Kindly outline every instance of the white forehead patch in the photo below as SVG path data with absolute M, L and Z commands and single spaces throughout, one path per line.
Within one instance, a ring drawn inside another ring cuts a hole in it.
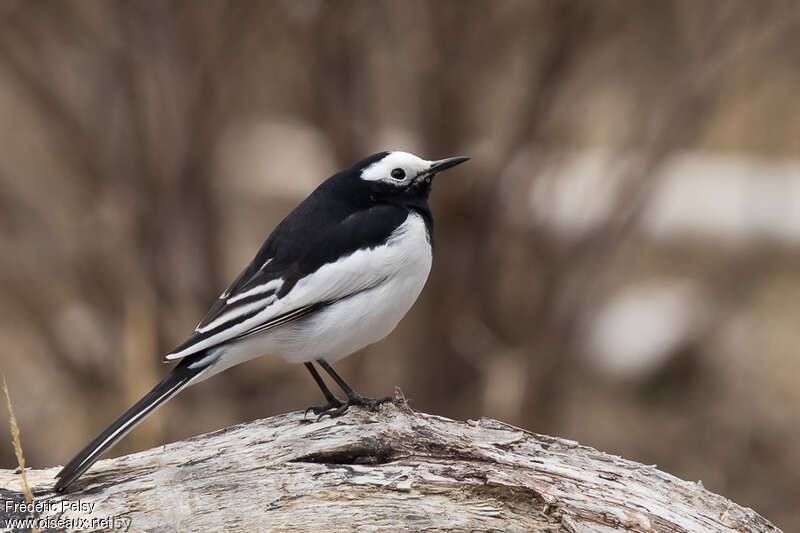
M 397 185 L 407 184 L 411 181 L 421 172 L 428 169 L 432 162 L 420 158 L 413 154 L 400 151 L 396 151 L 390 153 L 385 157 L 362 170 L 360 175 L 361 179 L 369 181 L 381 181 Z M 391 177 L 392 171 L 398 168 L 402 169 L 405 173 L 405 178 L 398 180 Z

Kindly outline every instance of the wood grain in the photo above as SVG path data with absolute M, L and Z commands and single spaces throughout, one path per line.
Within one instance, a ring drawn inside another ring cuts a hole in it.
M 412 411 L 404 405 L 386 404 L 375 412 L 352 408 L 343 418 L 307 421 L 297 412 L 255 421 L 127 456 L 98 462 L 66 495 L 51 492 L 57 467 L 27 472 L 37 503 L 50 506 L 39 517 L 64 520 L 95 519 L 96 529 L 112 529 L 100 518 L 130 518 L 130 531 L 538 531 L 575 533 L 621 531 L 682 533 L 747 532 L 780 533 L 779 529 L 754 512 L 706 490 L 702 484 L 680 480 L 651 466 L 642 465 L 562 439 L 539 435 L 490 419 L 462 422 Z M 19 473 L 0 469 L 0 490 L 5 500 L 23 500 Z M 0 526 L 9 516 L 5 505 L 0 511 Z M 63 501 L 82 508 L 60 510 Z

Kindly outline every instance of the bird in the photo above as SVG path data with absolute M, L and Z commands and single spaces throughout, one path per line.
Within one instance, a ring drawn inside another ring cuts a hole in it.
M 106 452 L 151 413 L 188 386 L 196 384 L 231 367 L 263 355 L 279 355 L 289 362 L 303 363 L 322 392 L 326 403 L 306 409 L 319 417 L 341 417 L 352 405 L 372 408 L 392 398 L 373 399 L 360 395 L 339 376 L 330 364 L 386 337 L 410 309 L 427 281 L 433 259 L 433 217 L 428 201 L 435 175 L 470 159 L 462 156 L 429 161 L 404 151 L 385 151 L 370 156 L 326 179 L 279 223 L 260 248 L 254 258 L 213 304 L 186 341 L 165 356 L 165 362 L 179 361 L 166 377 L 90 442 L 56 475 L 55 491 L 64 492 Z M 327 373 L 348 398 L 341 400 L 330 391 L 314 364 Z

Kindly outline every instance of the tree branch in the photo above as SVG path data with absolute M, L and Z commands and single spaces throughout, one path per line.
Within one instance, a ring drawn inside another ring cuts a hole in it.
M 761 516 L 705 489 L 700 483 L 683 481 L 661 471 L 561 439 L 534 434 L 491 419 L 460 422 L 388 404 L 377 413 L 354 408 L 342 418 L 306 421 L 296 412 L 247 423 L 128 456 L 101 461 L 64 496 L 51 491 L 56 468 L 29 471 L 28 478 L 39 506 L 48 506 L 39 517 L 70 519 L 130 519 L 130 531 L 165 530 L 215 531 L 219 529 L 253 531 L 292 530 L 334 531 L 387 529 L 392 530 L 602 532 L 616 531 L 686 533 L 743 532 L 781 532 Z M 0 490 L 7 501 L 24 502 L 18 473 L 0 469 Z M 0 525 L 19 509 L 0 508 Z M 62 502 L 72 502 L 78 509 L 61 509 Z

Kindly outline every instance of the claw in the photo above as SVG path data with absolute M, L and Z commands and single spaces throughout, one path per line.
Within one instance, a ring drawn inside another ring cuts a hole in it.
M 337 399 L 335 399 L 325 405 L 321 406 L 312 406 L 307 408 L 304 413 L 304 419 L 305 421 L 310 410 L 314 415 L 319 415 L 317 422 L 326 414 L 330 411 L 335 411 L 348 404 Z
M 346 413 L 349 407 L 349 405 L 345 403 L 337 408 L 332 408 L 326 411 L 321 413 L 317 418 L 317 422 L 321 421 L 325 416 L 329 416 L 331 419 L 336 418 Z

